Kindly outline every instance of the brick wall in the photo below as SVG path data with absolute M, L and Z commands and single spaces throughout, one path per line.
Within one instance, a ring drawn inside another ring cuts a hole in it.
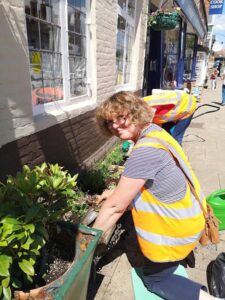
M 115 92 L 116 74 L 116 40 L 117 18 L 117 1 L 112 1 L 100 0 L 96 2 L 96 23 L 97 27 L 96 34 L 96 39 L 97 51 L 96 55 L 97 77 L 97 89 L 98 101 L 102 101 Z
M 96 127 L 94 115 L 94 111 L 90 111 L 90 112 L 83 114 L 78 117 L 56 125 L 44 130 L 9 143 L 1 148 L 0 153 L 0 179 L 4 180 L 7 174 L 15 175 L 17 171 L 21 169 L 24 164 L 28 164 L 30 168 L 43 162 L 58 163 L 66 168 L 70 170 L 77 169 L 84 165 L 89 165 L 96 159 L 100 158 L 112 145 L 116 141 L 112 139 L 109 140 L 103 137 L 95 128 Z M 90 160 L 90 155 L 93 158 Z

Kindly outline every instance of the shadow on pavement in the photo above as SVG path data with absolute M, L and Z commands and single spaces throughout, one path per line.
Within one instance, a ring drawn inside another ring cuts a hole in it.
M 110 240 L 106 249 L 99 261 L 95 262 L 93 261 L 89 284 L 88 292 L 87 296 L 87 300 L 93 300 L 100 286 L 102 281 L 103 281 L 104 275 L 100 274 L 100 269 L 125 253 L 129 262 L 132 267 L 141 267 L 143 263 L 143 256 L 138 245 L 138 244 L 132 218 L 130 211 L 126 211 L 119 221 L 121 225 L 120 229 L 122 233 L 117 242 L 117 238 L 113 235 Z

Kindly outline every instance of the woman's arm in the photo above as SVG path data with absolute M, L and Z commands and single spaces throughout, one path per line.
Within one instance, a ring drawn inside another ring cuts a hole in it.
M 117 222 L 117 221 L 123 214 L 128 206 L 143 186 L 147 180 L 143 179 L 134 179 L 122 176 L 117 186 L 112 195 L 108 197 L 102 206 L 93 227 L 106 231 L 113 225 Z

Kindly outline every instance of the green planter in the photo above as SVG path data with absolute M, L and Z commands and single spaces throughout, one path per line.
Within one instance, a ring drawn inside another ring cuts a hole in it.
M 159 12 L 159 13 L 151 17 L 150 16 L 150 21 L 149 23 L 152 28 L 157 31 L 170 30 L 171 30 L 175 28 L 179 21 L 179 14 L 176 12 Z
M 220 221 L 219 226 L 219 230 L 225 230 L 225 189 L 221 189 L 214 192 L 207 197 L 207 202 L 212 208 L 215 215 L 219 220 Z
M 87 291 L 90 272 L 92 261 L 95 249 L 100 238 L 102 233 L 102 231 L 88 227 L 83 225 L 78 225 L 78 234 L 76 235 L 75 248 L 75 258 L 71 266 L 61 277 L 45 286 L 32 290 L 27 293 L 23 292 L 15 292 L 15 300 L 29 300 L 33 299 L 44 300 L 48 299 L 57 300 L 74 300 L 72 299 L 81 300 L 86 300 Z

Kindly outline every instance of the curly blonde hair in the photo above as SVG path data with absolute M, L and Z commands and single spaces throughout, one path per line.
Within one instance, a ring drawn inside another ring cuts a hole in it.
M 142 98 L 129 91 L 122 91 L 117 93 L 116 93 L 111 96 L 97 108 L 96 113 L 96 120 L 99 127 L 102 132 L 103 133 L 108 136 L 112 136 L 113 135 L 108 126 L 107 121 L 113 118 L 120 116 L 124 113 L 129 115 L 129 119 L 131 123 L 138 125 L 143 127 L 153 120 L 154 112 Z

